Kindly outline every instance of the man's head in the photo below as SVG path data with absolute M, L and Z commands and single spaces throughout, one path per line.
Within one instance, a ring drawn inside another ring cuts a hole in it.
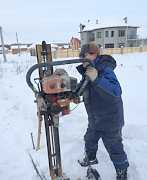
M 97 44 L 91 43 L 87 43 L 89 44 L 84 44 L 81 49 L 79 56 L 81 58 L 85 58 L 90 60 L 94 60 L 97 56 L 98 55 L 100 54 L 100 49 L 95 45 Z

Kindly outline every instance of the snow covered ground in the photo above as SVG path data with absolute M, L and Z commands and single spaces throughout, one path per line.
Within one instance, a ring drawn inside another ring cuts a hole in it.
M 37 180 L 37 178 L 28 155 L 28 153 L 32 148 L 30 133 L 33 132 L 34 137 L 36 137 L 37 127 L 36 106 L 33 102 L 34 98 L 33 94 L 26 84 L 25 77 L 28 68 L 36 62 L 36 58 L 30 57 L 27 53 L 20 56 L 14 55 L 7 55 L 8 61 L 7 63 L 2 63 L 2 56 L 0 55 L 0 110 L 0 179 L 5 180 Z M 114 55 L 118 65 L 115 71 L 122 86 L 125 115 L 125 120 L 126 124 L 123 131 L 124 145 L 130 162 L 129 173 L 129 180 L 145 180 L 147 176 L 146 166 L 147 168 L 147 112 L 146 108 L 147 102 L 147 94 L 146 96 L 147 88 L 146 80 L 147 64 L 147 53 L 134 53 L 136 54 Z M 81 168 L 77 163 L 77 159 L 83 155 L 83 136 L 86 130 L 87 124 L 87 116 L 83 104 L 80 104 L 71 114 L 60 118 L 60 131 L 63 166 L 64 172 L 74 180 L 78 177 L 84 178 L 85 168 Z M 107 153 L 101 141 L 99 143 L 99 150 L 97 155 L 99 162 L 98 168 L 103 180 L 115 180 L 115 171 Z M 41 151 L 36 154 L 43 162 L 40 166 L 44 172 L 48 171 L 45 137 L 43 132 L 41 140 Z M 70 73 L 79 77 L 73 65 L 67 68 Z

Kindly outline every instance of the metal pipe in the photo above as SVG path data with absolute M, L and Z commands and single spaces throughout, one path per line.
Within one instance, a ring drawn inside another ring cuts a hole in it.
M 31 76 L 34 71 L 39 68 L 46 67 L 50 67 L 60 65 L 73 64 L 77 63 L 81 63 L 87 60 L 83 59 L 71 59 L 69 60 L 59 61 L 49 62 L 51 63 L 46 63 L 36 64 L 31 67 L 28 71 L 26 75 L 26 81 L 28 85 L 32 90 L 35 94 L 36 93 L 38 92 L 33 85 L 31 81 Z

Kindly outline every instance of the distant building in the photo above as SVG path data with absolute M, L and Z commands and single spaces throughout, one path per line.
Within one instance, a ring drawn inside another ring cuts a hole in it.
M 13 54 L 17 54 L 18 53 L 27 51 L 31 45 L 32 44 L 11 44 L 10 46 L 12 53 Z
M 72 37 L 70 41 L 70 48 L 74 50 L 78 50 L 80 47 L 80 40 L 77 38 Z
M 91 42 L 95 42 L 96 44 L 101 46 L 105 48 L 118 48 L 123 46 L 124 47 L 132 47 L 139 46 L 138 42 L 137 29 L 140 27 L 136 26 L 128 26 L 124 25 L 126 26 L 118 26 L 106 27 L 96 28 L 89 30 L 87 30 L 83 29 L 80 33 L 81 41 L 81 45 Z
M 68 43 L 64 43 L 60 42 L 62 43 L 52 43 L 51 42 L 52 46 L 56 46 L 56 49 L 65 49 L 69 48 L 69 44 Z

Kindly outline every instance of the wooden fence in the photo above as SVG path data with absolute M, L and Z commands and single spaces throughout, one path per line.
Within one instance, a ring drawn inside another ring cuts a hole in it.
M 101 49 L 101 54 L 121 54 L 132 53 L 143 52 L 147 52 L 147 47 L 126 47 L 122 48 L 113 48 L 105 49 Z
M 65 49 L 60 49 L 52 52 L 52 56 L 54 59 L 59 58 L 63 58 L 74 57 L 78 57 L 79 55 L 80 50 L 79 52 L 79 50 Z
M 101 54 L 110 54 L 108 55 L 115 54 L 121 54 L 132 53 L 143 52 L 147 52 L 147 47 L 126 47 L 122 48 L 115 48 L 101 49 Z M 55 51 L 54 52 L 53 50 L 52 55 L 54 59 L 59 58 L 77 57 L 79 56 L 79 54 L 80 50 L 64 49 L 60 49 Z

